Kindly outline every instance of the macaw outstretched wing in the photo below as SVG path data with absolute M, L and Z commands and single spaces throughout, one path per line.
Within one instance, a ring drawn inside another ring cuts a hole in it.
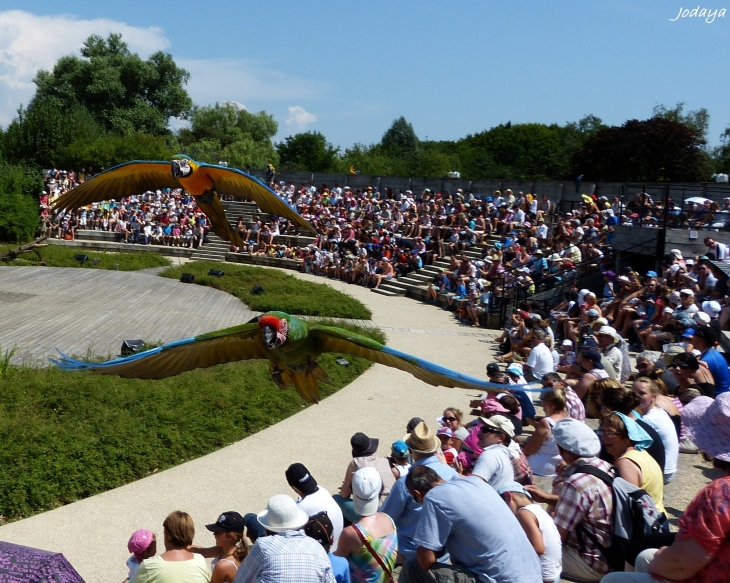
M 204 368 L 235 361 L 251 359 L 268 359 L 267 352 L 257 323 L 251 323 L 213 332 L 163 345 L 137 354 L 100 363 L 87 362 L 76 360 L 62 353 L 59 359 L 50 359 L 52 363 L 64 370 L 72 371 L 89 370 L 97 374 L 116 375 L 125 378 L 160 379 L 176 375 L 198 368 Z
M 181 184 L 172 176 L 170 161 L 130 161 L 111 168 L 87 180 L 77 187 L 72 189 L 57 199 L 53 204 L 53 209 L 61 209 L 65 208 L 71 210 L 96 202 L 113 199 L 117 200 L 135 194 L 140 194 L 146 191 L 164 188 L 182 188 Z
M 200 162 L 200 167 L 210 176 L 214 184 L 213 189 L 220 193 L 224 193 L 246 198 L 255 202 L 261 211 L 283 217 L 294 223 L 306 228 L 316 235 L 315 229 L 285 201 L 270 188 L 254 177 L 234 168 L 229 168 Z
M 456 387 L 495 392 L 506 392 L 507 386 L 478 379 L 396 350 L 365 337 L 339 328 L 310 324 L 310 334 L 314 335 L 322 352 L 332 352 L 352 355 L 407 372 L 426 383 L 436 386 Z M 536 383 L 534 388 L 530 385 L 508 385 L 509 390 L 533 390 L 542 388 L 540 383 Z

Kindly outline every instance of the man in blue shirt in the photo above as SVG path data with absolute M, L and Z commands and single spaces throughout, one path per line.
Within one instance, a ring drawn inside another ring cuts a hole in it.
M 399 561 L 414 559 L 416 555 L 416 546 L 413 541 L 421 511 L 421 504 L 415 501 L 407 489 L 404 476 L 399 479 L 382 505 L 379 511 L 388 514 L 393 520 L 398 531 Z M 436 453 L 440 446 L 440 441 L 434 432 L 424 422 L 420 422 L 405 441 L 410 451 L 413 461 L 410 471 L 419 466 L 424 466 L 432 469 L 442 479 L 447 481 L 457 477 L 456 471 L 442 462 L 437 458 Z
M 542 581 L 541 566 L 537 555 L 516 518 L 504 503 L 500 504 L 500 497 L 494 489 L 477 477 L 461 478 L 445 482 L 430 468 L 421 466 L 410 470 L 405 483 L 413 497 L 423 505 L 414 541 L 417 546 L 416 559 L 410 560 L 402 567 L 399 583 L 422 583 L 428 581 L 458 581 L 462 583 L 534 583 Z M 451 565 L 438 561 L 444 553 L 450 554 Z
M 714 346 L 718 339 L 717 332 L 712 328 L 708 326 L 699 326 L 694 329 L 694 333 L 691 340 L 694 347 L 701 352 L 700 360 L 706 363 L 715 381 L 715 395 L 706 395 L 715 398 L 721 394 L 730 390 L 730 371 L 728 367 L 728 363 L 725 359 Z

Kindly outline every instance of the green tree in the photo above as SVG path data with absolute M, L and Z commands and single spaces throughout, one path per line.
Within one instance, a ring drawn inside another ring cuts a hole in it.
M 665 180 L 693 182 L 707 180 L 711 171 L 707 154 L 703 149 L 704 141 L 700 130 L 680 122 L 662 117 L 654 117 L 645 121 L 629 120 L 621 126 L 601 129 L 588 139 L 572 158 L 572 175 L 583 173 L 586 180 L 623 181 L 661 181 Z
M 686 103 L 680 102 L 673 108 L 668 108 L 661 104 L 656 105 L 653 110 L 654 117 L 668 120 L 684 124 L 691 129 L 698 131 L 703 142 L 706 142 L 710 116 L 706 108 L 701 108 L 697 110 L 684 111 Z
M 31 166 L 15 164 L 0 163 L 0 240 L 20 243 L 32 238 L 35 234 L 39 223 L 38 204 L 38 197 L 43 188 L 43 182 L 39 169 Z
M 52 71 L 39 71 L 34 79 L 37 89 L 34 99 L 54 98 L 60 105 L 62 113 L 71 111 L 80 106 L 86 109 L 101 127 L 115 134 L 126 134 L 138 132 L 160 135 L 168 133 L 168 121 L 170 117 L 186 118 L 192 106 L 192 102 L 184 87 L 189 78 L 189 73 L 176 65 L 171 55 L 158 51 L 143 61 L 136 53 L 131 53 L 121 35 L 112 33 L 106 40 L 96 35 L 90 36 L 81 48 L 81 56 L 71 55 L 61 57 L 54 66 Z
M 411 124 L 402 116 L 393 121 L 391 126 L 382 137 L 380 145 L 385 153 L 391 156 L 399 158 L 415 157 L 419 153 L 420 142 Z
M 339 150 L 326 140 L 325 136 L 317 131 L 310 131 L 286 137 L 284 142 L 278 143 L 276 147 L 279 157 L 281 167 L 286 170 L 302 170 L 314 172 L 329 172 L 336 171 L 338 164 L 338 156 Z
M 121 136 L 105 133 L 93 139 L 76 139 L 63 149 L 59 154 L 60 162 L 59 166 L 65 168 L 77 168 L 91 166 L 98 169 L 107 168 L 132 160 L 169 160 L 176 152 L 171 146 L 172 139 L 165 136 L 156 136 L 140 132 Z
M 271 140 L 278 130 L 278 125 L 272 116 L 263 111 L 253 114 L 231 102 L 212 106 L 194 107 L 191 116 L 191 127 L 181 129 L 178 134 L 181 144 L 192 157 L 200 160 L 215 163 L 225 160 L 229 165 L 241 168 L 262 167 L 268 162 L 278 163 L 278 156 Z

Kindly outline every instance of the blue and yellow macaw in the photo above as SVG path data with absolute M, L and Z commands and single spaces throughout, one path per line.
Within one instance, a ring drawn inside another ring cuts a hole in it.
M 62 353 L 59 359 L 51 359 L 52 363 L 67 371 L 89 370 L 97 374 L 116 375 L 125 378 L 160 379 L 174 376 L 198 368 L 204 368 L 235 361 L 253 359 L 269 359 L 272 380 L 282 388 L 293 385 L 308 402 L 319 402 L 319 382 L 329 382 L 327 374 L 315 361 L 322 353 L 329 352 L 355 356 L 408 372 L 427 384 L 500 392 L 506 392 L 506 385 L 483 381 L 390 348 L 371 339 L 340 328 L 308 322 L 282 312 L 267 312 L 256 322 L 217 331 L 178 341 L 126 357 L 100 363 L 95 363 L 76 360 Z M 541 384 L 521 386 L 509 385 L 509 390 L 533 390 L 541 388 Z
M 242 248 L 244 243 L 229 223 L 217 193 L 224 193 L 253 200 L 263 212 L 283 217 L 309 230 L 316 235 L 315 229 L 286 202 L 267 186 L 257 179 L 239 170 L 222 166 L 198 162 L 184 155 L 177 155 L 170 161 L 130 161 L 111 168 L 97 175 L 58 198 L 53 204 L 54 209 L 73 209 L 104 200 L 117 199 L 159 188 L 182 188 L 194 196 L 198 205 L 210 220 L 213 231 L 220 237 Z

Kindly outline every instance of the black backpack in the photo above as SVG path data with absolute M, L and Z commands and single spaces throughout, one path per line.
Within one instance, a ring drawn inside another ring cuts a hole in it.
M 583 548 L 583 535 L 587 536 L 603 555 L 612 571 L 623 571 L 629 544 L 643 539 L 654 534 L 668 532 L 668 524 L 666 516 L 658 511 L 651 496 L 644 490 L 619 477 L 615 477 L 589 464 L 578 466 L 574 473 L 585 473 L 597 477 L 612 489 L 613 507 L 612 519 L 613 531 L 610 545 L 606 547 L 600 544 L 596 537 L 581 525 L 577 527 L 578 546 Z

